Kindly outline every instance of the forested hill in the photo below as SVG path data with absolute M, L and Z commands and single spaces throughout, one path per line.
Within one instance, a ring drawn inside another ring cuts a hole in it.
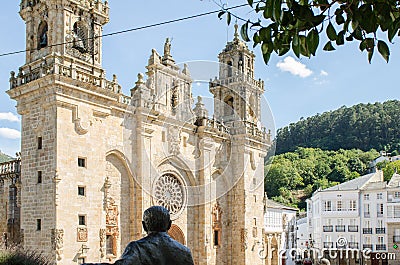
M 13 160 L 13 158 L 5 154 L 0 151 L 0 163 L 6 162 L 12 160 Z
M 360 104 L 350 107 L 343 106 L 339 109 L 310 117 L 291 124 L 278 130 L 277 137 L 276 153 L 279 154 L 295 150 L 299 147 L 313 147 L 328 150 L 351 149 L 356 148 L 366 151 L 371 149 L 392 151 L 396 150 L 400 151 L 400 100 L 391 100 L 383 103 L 367 104 Z

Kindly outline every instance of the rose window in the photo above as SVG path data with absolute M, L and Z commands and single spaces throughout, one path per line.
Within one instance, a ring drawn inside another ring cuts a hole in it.
M 170 214 L 173 215 L 177 214 L 183 208 L 185 196 L 184 193 L 184 189 L 182 184 L 180 180 L 171 174 L 164 174 L 156 180 L 154 187 L 154 199 L 156 204 L 164 207 L 169 210 Z

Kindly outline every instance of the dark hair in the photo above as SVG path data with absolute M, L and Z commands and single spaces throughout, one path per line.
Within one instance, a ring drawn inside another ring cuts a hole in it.
M 167 231 L 170 227 L 171 223 L 169 211 L 165 208 L 161 206 L 152 206 L 144 211 L 143 216 L 143 222 L 145 226 L 145 230 L 148 232 L 163 232 Z

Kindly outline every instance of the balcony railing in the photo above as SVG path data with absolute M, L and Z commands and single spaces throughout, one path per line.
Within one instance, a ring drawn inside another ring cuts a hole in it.
M 372 234 L 372 228 L 363 228 L 363 234 Z
M 335 231 L 338 232 L 345 232 L 345 225 L 336 225 L 335 227 Z
M 373 250 L 373 245 L 371 244 L 363 244 L 363 249 L 368 249 Z
M 376 234 L 385 234 L 386 233 L 385 228 L 376 228 Z
M 333 248 L 333 244 L 334 246 L 333 242 L 323 242 L 324 249 L 325 248 Z
M 333 225 L 326 225 L 324 226 L 323 227 L 323 232 L 333 232 Z
M 400 235 L 397 235 L 393 236 L 393 242 L 396 243 L 400 243 Z
M 370 216 L 370 212 L 364 212 L 364 217 L 369 218 Z
M 384 244 L 377 244 L 376 246 L 376 250 L 386 250 L 386 245 Z
M 359 244 L 357 243 L 359 242 L 349 242 L 348 245 L 348 247 L 354 249 L 358 249 Z
M 336 248 L 339 249 L 344 249 L 348 246 L 345 246 L 348 244 L 344 245 L 341 244 L 337 243 L 336 243 Z
M 358 225 L 348 225 L 348 232 L 358 232 Z

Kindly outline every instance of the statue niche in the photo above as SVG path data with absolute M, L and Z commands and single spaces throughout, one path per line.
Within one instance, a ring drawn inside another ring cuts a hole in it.
M 48 46 L 48 26 L 46 21 L 42 21 L 39 25 L 38 30 L 38 42 L 37 40 L 38 46 L 38 50 L 40 50 L 40 49 Z

